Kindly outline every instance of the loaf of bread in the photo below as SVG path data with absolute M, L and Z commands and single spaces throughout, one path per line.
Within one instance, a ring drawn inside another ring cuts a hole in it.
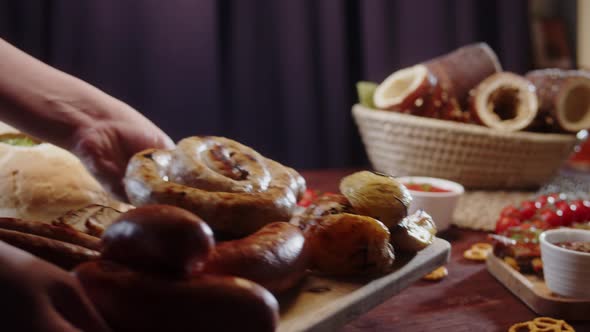
M 109 197 L 98 182 L 90 175 L 79 160 L 69 152 L 58 147 L 47 143 L 42 143 L 29 146 L 21 146 L 4 143 L 0 143 L 0 217 L 8 217 L 46 222 L 51 221 L 69 211 L 81 208 L 93 204 L 108 205 Z

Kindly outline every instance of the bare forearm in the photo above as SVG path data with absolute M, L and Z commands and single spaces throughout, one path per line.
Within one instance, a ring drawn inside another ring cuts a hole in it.
M 95 121 L 112 117 L 112 110 L 123 108 L 125 104 L 113 98 L 92 86 L 74 77 L 49 66 L 19 50 L 0 38 L 0 120 L 38 137 L 67 148 L 73 144 L 72 139 L 80 128 L 88 127 Z
M 14 126 L 23 131 L 69 150 L 78 156 L 90 171 L 111 191 L 124 199 L 124 193 L 121 180 L 124 174 L 128 160 L 133 154 L 148 148 L 171 148 L 175 145 L 168 136 L 148 119 L 125 103 L 74 77 L 51 67 L 22 52 L 0 38 L 0 120 Z

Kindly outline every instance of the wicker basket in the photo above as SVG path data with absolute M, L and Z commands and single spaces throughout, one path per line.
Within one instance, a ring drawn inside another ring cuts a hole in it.
M 416 175 L 444 178 L 456 181 L 471 189 L 530 189 L 537 188 L 551 179 L 572 152 L 579 140 L 573 135 L 549 134 L 522 132 L 511 133 L 501 132 L 480 126 L 420 117 L 405 114 L 369 109 L 360 105 L 354 105 L 352 112 L 357 124 L 369 158 L 375 170 L 397 176 Z

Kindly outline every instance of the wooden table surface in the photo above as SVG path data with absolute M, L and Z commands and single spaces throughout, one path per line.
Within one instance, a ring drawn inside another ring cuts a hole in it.
M 488 272 L 484 263 L 475 263 L 464 259 L 461 254 L 474 243 L 484 241 L 488 233 L 459 229 L 454 227 L 438 235 L 452 243 L 451 262 L 447 265 L 449 276 L 439 282 L 420 281 L 343 327 L 341 331 L 350 332 L 369 331 L 373 332 L 396 331 L 412 332 L 417 331 L 451 331 L 455 332 L 468 331 L 507 331 L 512 324 L 533 319 L 538 316 L 511 293 Z M 308 183 L 308 188 L 337 192 L 339 179 L 350 172 L 350 170 L 328 170 L 324 171 L 306 171 L 302 172 Z M 590 321 L 586 322 L 570 322 L 577 332 L 590 331 Z

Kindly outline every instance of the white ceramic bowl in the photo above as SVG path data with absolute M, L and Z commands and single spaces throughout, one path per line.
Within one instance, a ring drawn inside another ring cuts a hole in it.
M 415 183 L 428 184 L 450 191 L 448 192 L 431 192 L 417 191 L 409 189 L 413 199 L 409 209 L 410 214 L 420 209 L 422 209 L 432 216 L 439 232 L 448 228 L 452 221 L 452 217 L 459 198 L 464 193 L 464 189 L 461 184 L 447 180 L 429 177 L 410 176 L 408 177 L 398 177 L 397 180 L 403 184 Z
M 561 228 L 543 232 L 540 236 L 540 242 L 544 276 L 547 287 L 553 292 L 563 296 L 579 298 L 590 298 L 590 253 L 584 253 L 562 248 L 553 243 L 576 241 L 590 241 L 590 231 L 575 229 Z

